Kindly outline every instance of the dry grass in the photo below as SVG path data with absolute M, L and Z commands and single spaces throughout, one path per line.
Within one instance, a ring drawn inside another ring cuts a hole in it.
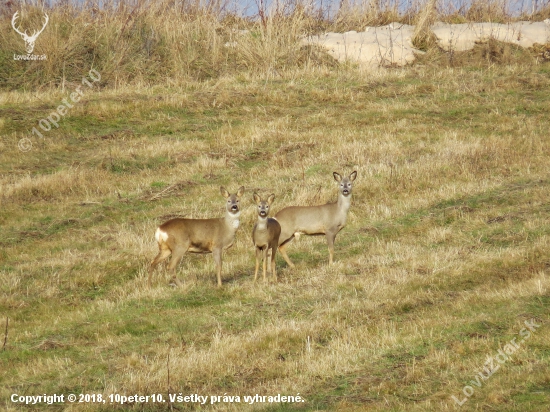
M 550 4 L 540 1 L 538 9 L 530 14 L 518 14 L 519 10 L 527 12 L 524 5 L 513 0 L 474 1 L 470 4 L 432 0 L 417 0 L 408 2 L 406 9 L 395 1 L 341 2 L 338 7 L 332 4 L 315 6 L 304 2 L 279 2 L 270 9 L 260 1 L 258 15 L 244 15 L 232 11 L 230 3 L 216 2 L 202 3 L 194 1 L 176 2 L 165 0 L 158 2 L 139 1 L 132 5 L 125 2 L 108 3 L 101 10 L 88 3 L 81 7 L 69 3 L 47 9 L 51 20 L 36 46 L 34 54 L 48 56 L 47 60 L 26 62 L 13 59 L 13 54 L 22 48 L 21 38 L 11 27 L 11 17 L 16 10 L 20 10 L 22 27 L 40 26 L 43 18 L 43 9 L 23 4 L 20 8 L 10 2 L 0 8 L 0 88 L 7 90 L 45 91 L 74 89 L 92 67 L 101 73 L 100 87 L 118 88 L 128 84 L 139 87 L 157 84 L 180 85 L 192 81 L 251 75 L 271 79 L 283 73 L 330 69 L 338 65 L 321 49 L 301 45 L 299 40 L 306 35 L 328 31 L 364 30 L 366 26 L 384 25 L 394 21 L 417 25 L 413 44 L 423 50 L 437 50 L 429 25 L 437 20 L 453 22 L 471 22 L 476 21 L 509 22 L 520 18 L 540 21 L 550 16 Z
M 91 92 L 64 123 L 26 154 L 18 151 L 14 137 L 35 121 L 32 97 L 20 94 L 7 110 L 25 114 L 4 124 L 2 159 L 1 313 L 11 319 L 6 351 L 1 352 L 3 408 L 17 410 L 9 400 L 10 393 L 161 393 L 254 395 L 301 394 L 308 402 L 284 406 L 217 404 L 210 410 L 442 410 L 454 408 L 451 395 L 458 396 L 486 359 L 518 333 L 524 320 L 534 318 L 544 326 L 464 405 L 463 409 L 537 410 L 548 401 L 547 383 L 548 219 L 548 147 L 547 90 L 550 84 L 547 63 L 542 65 L 447 68 L 413 67 L 401 70 L 381 70 L 366 78 L 358 71 L 293 74 L 270 81 L 253 77 L 192 83 L 168 89 L 161 86 Z M 327 267 L 328 254 L 323 239 L 303 237 L 288 248 L 297 270 L 290 270 L 280 260 L 279 284 L 253 284 L 253 250 L 249 232 L 255 218 L 251 202 L 246 206 L 235 246 L 224 255 L 224 290 L 216 290 L 211 256 L 187 256 L 178 271 L 186 286 L 173 290 L 164 271 L 157 272 L 152 290 L 145 285 L 147 263 L 156 253 L 152 235 L 155 225 L 172 216 L 208 217 L 222 214 L 219 185 L 276 194 L 275 211 L 290 204 L 319 204 L 335 198 L 331 171 L 347 171 L 359 170 L 348 225 L 337 238 L 335 266 Z M 74 404 L 70 410 L 102 410 L 101 406 Z M 44 95 L 41 105 L 61 99 L 58 92 Z M 154 406 L 134 404 L 133 409 L 155 410 Z M 194 406 L 177 404 L 183 411 Z
M 103 86 L 90 91 L 44 139 L 32 138 L 33 149 L 23 154 L 16 144 L 76 86 L 66 79 L 65 88 L 46 88 L 38 76 L 26 84 L 43 84 L 41 90 L 0 92 L 0 345 L 3 341 L 4 319 L 10 317 L 6 347 L 0 353 L 0 407 L 8 411 L 22 410 L 9 396 L 62 393 L 149 394 L 252 395 L 301 394 L 307 402 L 296 404 L 253 405 L 221 403 L 203 408 L 210 410 L 446 411 L 456 409 L 451 395 L 463 399 L 462 390 L 484 366 L 484 362 L 518 334 L 527 319 L 542 325 L 504 365 L 473 394 L 460 410 L 540 411 L 549 403 L 548 335 L 550 210 L 548 200 L 550 62 L 523 59 L 490 43 L 449 61 L 435 50 L 413 67 L 365 72 L 359 67 L 324 64 L 280 65 L 298 50 L 293 42 L 300 29 L 314 27 L 310 16 L 301 9 L 302 21 L 278 15 L 280 26 L 227 17 L 226 24 L 258 31 L 255 36 L 230 38 L 240 43 L 240 60 L 226 60 L 231 53 L 219 44 L 229 33 L 220 22 L 196 11 L 180 17 L 195 38 L 182 43 L 182 32 L 170 39 L 195 57 L 172 66 L 130 66 L 124 61 L 98 60 L 107 74 Z M 335 264 L 330 267 L 324 238 L 303 237 L 289 246 L 289 256 L 298 266 L 291 271 L 279 257 L 279 284 L 252 283 L 254 255 L 250 232 L 255 218 L 251 192 L 275 193 L 274 212 L 293 204 L 319 204 L 336 199 L 332 171 L 358 172 L 348 224 L 336 238 Z M 146 287 L 147 263 L 157 254 L 153 236 L 156 225 L 174 216 L 211 217 L 222 215 L 221 184 L 231 190 L 246 185 L 242 219 L 235 245 L 224 254 L 223 289 L 216 289 L 212 256 L 186 256 L 177 271 L 185 286 L 171 289 L 166 271 L 158 270 L 151 288 Z M 78 42 L 96 38 L 98 50 L 113 43 L 132 49 L 138 35 L 120 36 L 121 14 L 98 14 L 97 35 L 68 37 L 67 56 L 77 56 Z M 199 406 L 183 403 L 112 405 L 73 404 L 28 407 L 36 410 L 196 410 Z M 137 10 L 126 28 L 152 20 L 156 14 Z M 419 26 L 433 18 L 433 8 L 418 8 Z M 165 42 L 169 26 L 154 30 Z M 76 59 L 75 73 L 90 62 Z M 207 42 L 213 56 L 199 53 Z M 159 73 L 170 74 L 163 82 L 154 81 Z M 49 79 L 61 79 L 52 65 Z M 84 18 L 76 15 L 74 31 Z M 114 45 L 109 52 L 123 57 Z
M 431 0 L 426 3 L 424 7 L 418 15 L 415 24 L 415 31 L 413 35 L 412 43 L 417 49 L 425 51 L 436 47 L 436 40 L 435 35 L 431 32 L 430 27 L 434 24 L 438 16 L 436 5 L 437 7 L 437 0 Z

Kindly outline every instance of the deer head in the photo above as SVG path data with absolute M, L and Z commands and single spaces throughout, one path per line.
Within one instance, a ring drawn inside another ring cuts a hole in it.
M 26 31 L 22 32 L 16 27 L 15 22 L 19 16 L 17 10 L 12 18 L 12 26 L 15 31 L 20 34 L 25 42 L 25 47 L 28 54 L 32 53 L 34 49 L 36 39 L 39 36 L 46 26 L 49 20 L 48 16 L 45 12 L 45 21 L 43 27 L 38 31 L 34 31 L 31 36 L 27 35 Z

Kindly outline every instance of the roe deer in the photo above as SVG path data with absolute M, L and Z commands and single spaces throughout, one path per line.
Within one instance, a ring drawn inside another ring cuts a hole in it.
M 245 191 L 244 187 L 240 187 L 236 194 L 231 194 L 222 186 L 219 191 L 227 199 L 225 218 L 197 219 L 176 218 L 168 221 L 158 227 L 155 234 L 159 247 L 159 253 L 152 262 L 149 269 L 148 284 L 151 285 L 151 275 L 157 265 L 172 254 L 168 270 L 173 273 L 173 281 L 177 284 L 181 284 L 176 276 L 176 267 L 183 256 L 186 252 L 197 253 L 212 253 L 216 266 L 218 287 L 221 287 L 222 251 L 232 246 L 239 226 L 239 219 L 240 215 L 239 200 Z
M 258 194 L 254 192 L 253 198 L 258 207 L 258 219 L 253 229 L 252 235 L 256 254 L 256 260 L 254 280 L 256 282 L 259 268 L 260 260 L 263 259 L 263 278 L 266 282 L 266 268 L 268 256 L 268 250 L 271 249 L 271 268 L 274 281 L 277 281 L 275 258 L 276 252 L 281 231 L 281 227 L 278 221 L 272 218 L 268 218 L 269 208 L 275 197 L 272 193 L 265 202 Z
M 337 202 L 316 206 L 291 206 L 283 209 L 277 213 L 275 217 L 281 226 L 281 234 L 279 240 L 279 249 L 284 259 L 290 267 L 295 267 L 287 255 L 285 248 L 294 237 L 299 238 L 300 234 L 313 235 L 320 235 L 325 234 L 327 240 L 329 252 L 329 263 L 333 264 L 334 243 L 337 233 L 345 226 L 349 209 L 351 203 L 352 183 L 356 178 L 358 172 L 353 171 L 348 177 L 343 177 L 334 171 L 333 175 L 335 180 L 340 183 L 338 198 Z

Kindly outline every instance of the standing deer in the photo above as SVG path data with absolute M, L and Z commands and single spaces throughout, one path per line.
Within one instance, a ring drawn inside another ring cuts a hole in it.
M 277 281 L 275 258 L 276 252 L 281 231 L 281 227 L 278 221 L 272 218 L 268 218 L 269 208 L 275 197 L 272 193 L 265 202 L 258 194 L 254 192 L 253 198 L 258 207 L 258 219 L 253 229 L 252 235 L 256 253 L 256 260 L 254 280 L 256 282 L 259 268 L 260 260 L 263 259 L 263 278 L 266 282 L 266 268 L 268 257 L 268 250 L 271 249 L 271 268 L 274 281 Z
M 285 250 L 288 244 L 294 237 L 299 238 L 300 234 L 311 235 L 325 235 L 327 240 L 329 252 L 329 264 L 333 264 L 334 244 L 337 233 L 345 226 L 351 202 L 352 183 L 356 178 L 358 172 L 354 171 L 348 176 L 343 178 L 340 174 L 333 172 L 334 179 L 339 183 L 339 192 L 337 202 L 316 206 L 291 206 L 283 209 L 277 213 L 275 217 L 281 226 L 281 234 L 279 240 L 279 249 L 284 259 L 290 267 L 294 267 Z
M 34 31 L 31 36 L 27 35 L 26 31 L 22 32 L 16 27 L 15 23 L 18 17 L 18 11 L 16 11 L 13 16 L 11 21 L 13 29 L 20 35 L 21 35 L 24 41 L 27 54 L 32 54 L 33 50 L 34 50 L 35 44 L 37 38 L 42 32 L 45 28 L 49 20 L 49 16 L 44 12 L 45 17 L 45 21 L 42 28 L 38 31 Z
M 197 253 L 212 253 L 217 269 L 217 279 L 218 287 L 222 286 L 221 276 L 222 266 L 222 251 L 232 246 L 239 226 L 239 219 L 240 215 L 239 200 L 245 189 L 242 185 L 236 194 L 230 194 L 224 187 L 220 187 L 220 192 L 226 199 L 226 213 L 224 218 L 202 219 L 175 218 L 168 221 L 158 227 L 155 234 L 159 248 L 159 253 L 152 262 L 149 269 L 148 284 L 151 285 L 151 276 L 156 266 L 172 254 L 171 260 L 168 269 L 173 275 L 173 280 L 177 285 L 181 284 L 176 275 L 176 267 L 183 256 L 186 252 Z

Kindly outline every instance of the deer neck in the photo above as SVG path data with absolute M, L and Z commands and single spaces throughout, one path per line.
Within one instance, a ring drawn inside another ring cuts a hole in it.
M 351 194 L 347 196 L 345 196 L 341 193 L 339 193 L 337 204 L 337 210 L 336 214 L 340 223 L 339 225 L 342 227 L 346 224 L 347 220 L 347 216 L 351 203 Z
M 267 228 L 268 217 L 262 217 L 258 215 L 257 226 L 257 230 L 266 230 Z
M 345 196 L 341 193 L 339 193 L 337 203 L 338 209 L 344 213 L 347 214 L 351 204 L 351 194 L 347 196 Z
M 232 213 L 228 211 L 226 211 L 225 221 L 226 225 L 233 229 L 235 231 L 239 228 L 240 222 L 240 216 L 241 212 L 240 211 L 235 214 Z

